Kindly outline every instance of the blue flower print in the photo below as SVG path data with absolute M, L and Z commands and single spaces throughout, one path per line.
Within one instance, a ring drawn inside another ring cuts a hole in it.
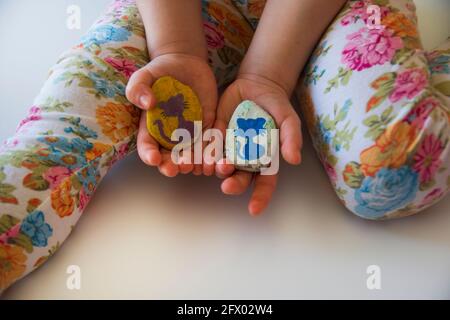
M 99 176 L 100 178 L 99 167 L 99 161 L 95 161 L 90 164 L 91 165 L 84 168 L 77 173 L 77 177 L 80 182 L 82 185 L 87 195 L 90 196 L 93 192 L 98 182 Z
M 359 215 L 371 219 L 375 219 L 382 218 L 385 214 L 402 208 L 415 199 L 419 186 L 418 174 L 406 165 L 398 169 L 391 169 L 383 168 L 376 173 L 375 177 L 366 177 L 363 181 L 362 185 L 355 193 L 355 199 L 358 203 L 354 211 Z
M 70 152 L 76 153 L 84 155 L 86 151 L 93 149 L 93 144 L 87 140 L 82 139 L 78 137 L 70 140 L 65 137 L 41 137 L 37 139 L 37 140 L 47 145 L 54 151 L 61 151 L 69 153 Z
M 88 76 L 92 81 L 95 89 L 102 95 L 109 98 L 113 98 L 116 94 L 123 96 L 125 95 L 125 86 L 120 83 L 111 83 L 110 81 L 106 80 L 102 77 L 93 72 L 89 72 Z
M 441 55 L 429 61 L 429 68 L 432 74 L 450 74 L 450 69 L 449 65 L 450 61 L 450 56 L 446 55 Z
M 92 138 L 97 139 L 98 135 L 95 131 L 89 128 L 82 124 L 81 123 L 81 118 L 79 117 L 61 117 L 60 120 L 64 122 L 67 122 L 73 126 L 65 128 L 64 127 L 64 131 L 67 133 L 71 133 L 80 137 L 85 141 L 87 141 L 86 139 Z
M 40 247 L 46 247 L 48 243 L 48 238 L 52 236 L 53 231 L 50 225 L 45 222 L 44 215 L 42 211 L 35 211 L 30 214 L 23 220 L 20 231 L 26 235 L 31 239 L 33 246 Z
M 93 148 L 93 144 L 86 140 L 77 137 L 69 141 L 66 137 L 42 137 L 37 140 L 46 144 L 50 147 L 51 151 L 47 154 L 41 155 L 40 158 L 43 161 L 49 161 L 61 166 L 65 167 L 71 170 L 75 170 L 86 165 L 87 163 L 85 156 L 85 152 Z
M 89 31 L 87 35 L 82 38 L 82 42 L 85 47 L 88 47 L 95 44 L 100 45 L 110 42 L 115 42 L 126 41 L 131 35 L 130 31 L 122 27 L 115 27 L 111 25 L 102 25 Z

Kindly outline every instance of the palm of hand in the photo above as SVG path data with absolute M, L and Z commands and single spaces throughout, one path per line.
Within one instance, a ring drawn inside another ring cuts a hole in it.
M 204 130 L 212 127 L 214 123 L 216 115 L 217 97 L 217 90 L 216 81 L 213 73 L 206 61 L 198 57 L 184 54 L 165 54 L 154 59 L 144 67 L 136 72 L 131 78 L 127 87 L 127 97 L 132 103 L 145 110 L 152 108 L 156 105 L 156 100 L 150 88 L 156 79 L 165 76 L 170 76 L 191 87 L 197 94 L 201 104 L 203 112 L 203 118 L 202 125 Z M 142 111 L 138 134 L 137 147 L 140 158 L 147 164 L 153 166 L 158 166 L 161 173 L 169 177 L 175 176 L 179 173 L 188 173 L 194 170 L 194 173 L 201 173 L 201 166 L 188 163 L 178 165 L 172 162 L 170 151 L 161 148 L 156 140 L 148 134 L 146 122 L 146 113 Z M 146 102 L 141 99 L 144 94 L 147 98 Z
M 237 106 L 244 100 L 252 100 L 272 115 L 280 131 L 280 147 L 283 158 L 290 164 L 299 164 L 301 160 L 301 155 L 300 153 L 302 142 L 300 123 L 299 117 L 290 103 L 288 94 L 281 87 L 267 79 L 250 76 L 249 78 L 239 78 L 229 86 L 220 99 L 215 127 L 221 130 L 224 135 L 230 119 Z M 215 166 L 214 170 L 218 176 L 225 178 L 222 184 L 222 191 L 227 194 L 232 195 L 237 195 L 241 194 L 247 190 L 252 182 L 253 177 L 255 181 L 255 187 L 248 208 L 251 214 L 258 214 L 266 208 L 276 187 L 277 175 L 258 175 L 254 176 L 249 172 L 235 171 L 234 166 L 221 163 Z M 212 169 L 204 165 L 204 171 L 211 173 Z

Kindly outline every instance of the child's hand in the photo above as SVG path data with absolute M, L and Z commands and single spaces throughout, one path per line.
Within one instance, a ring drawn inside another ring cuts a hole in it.
M 221 130 L 225 138 L 225 131 L 232 115 L 237 106 L 244 100 L 252 100 L 272 115 L 280 131 L 280 148 L 282 156 L 289 163 L 297 166 L 301 161 L 301 152 L 302 140 L 300 123 L 300 119 L 291 104 L 287 92 L 280 86 L 270 80 L 251 74 L 241 74 L 227 89 L 220 99 L 215 127 Z M 238 195 L 243 193 L 251 185 L 253 174 L 248 172 L 240 171 L 235 171 L 234 165 L 224 164 L 216 164 L 215 168 L 217 176 L 225 178 L 221 186 L 223 193 L 231 195 Z M 255 176 L 255 187 L 249 203 L 248 210 L 252 215 L 256 215 L 262 212 L 267 206 L 275 189 L 277 180 L 277 175 L 258 175 Z M 210 174 L 214 168 L 210 166 L 204 165 L 205 174 Z
M 203 129 L 211 128 L 214 124 L 217 101 L 217 87 L 215 78 L 211 69 L 205 60 L 197 56 L 185 54 L 165 54 L 155 58 L 144 67 L 133 74 L 126 88 L 126 95 L 128 100 L 143 110 L 147 110 L 155 107 L 157 101 L 151 89 L 152 84 L 159 78 L 167 75 L 171 76 L 192 88 L 198 96 L 203 110 Z M 148 132 L 146 124 L 146 112 L 142 112 L 137 140 L 137 148 L 140 158 L 147 164 L 151 166 L 158 166 L 161 173 L 169 177 L 175 176 L 179 173 L 188 173 L 194 170 L 194 173 L 199 174 L 203 171 L 200 165 L 185 164 L 177 165 L 172 162 L 170 151 L 160 148 L 158 143 Z

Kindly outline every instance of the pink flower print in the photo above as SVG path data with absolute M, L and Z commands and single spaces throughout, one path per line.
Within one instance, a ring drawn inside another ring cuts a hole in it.
M 341 24 L 345 26 L 356 21 L 357 21 L 357 19 L 365 14 L 367 14 L 366 11 L 366 5 L 369 4 L 365 1 L 356 1 L 350 4 L 350 11 L 345 15 L 341 21 Z
M 224 41 L 224 35 L 218 31 L 218 30 L 214 24 L 209 22 L 204 22 L 204 30 L 207 42 L 208 48 L 213 49 L 219 49 L 223 47 L 224 47 L 225 42 Z
M 112 57 L 108 57 L 104 60 L 118 71 L 124 75 L 125 77 L 130 78 L 133 73 L 139 69 L 136 66 L 133 61 L 126 59 L 120 59 Z
M 431 181 L 439 168 L 441 164 L 440 156 L 444 148 L 442 142 L 436 137 L 432 133 L 424 138 L 420 147 L 414 157 L 414 162 L 413 169 L 418 172 L 421 183 L 425 183 Z
M 5 150 L 11 149 L 15 147 L 19 144 L 19 140 L 15 139 L 8 139 L 3 142 L 3 143 L 0 147 L 0 152 L 7 151 Z
M 414 68 L 412 69 L 408 69 L 398 74 L 395 80 L 394 89 L 390 95 L 389 98 L 391 102 L 396 102 L 404 98 L 413 99 L 427 84 L 427 76 L 424 70 L 420 68 Z
M 0 235 L 0 244 L 7 244 L 7 243 L 10 238 L 14 238 L 18 236 L 20 231 L 21 226 L 19 222 L 18 224 L 17 224 L 5 232 Z
M 342 55 L 342 62 L 348 66 L 352 70 L 360 71 L 371 67 L 375 65 L 382 65 L 392 59 L 395 54 L 395 52 L 403 47 L 403 43 L 400 37 L 392 36 L 393 32 L 387 29 L 369 29 L 365 27 L 358 31 L 347 36 L 347 38 L 350 42 L 345 46 Z
M 327 160 L 323 160 L 321 161 L 331 182 L 334 184 L 336 183 L 337 179 L 337 174 L 335 169 Z
M 23 127 L 26 124 L 33 121 L 37 121 L 42 119 L 41 114 L 41 110 L 40 108 L 36 106 L 32 106 L 29 111 L 27 117 L 20 122 L 16 130 L 16 132 L 19 132 Z
M 441 198 L 444 194 L 443 190 L 440 188 L 436 188 L 431 191 L 431 192 L 427 194 L 423 200 L 420 205 L 420 207 L 424 207 L 429 205 L 433 203 L 437 200 Z
M 85 192 L 84 188 L 81 188 L 80 193 L 79 191 L 79 196 L 78 200 L 79 200 L 78 204 L 78 208 L 82 211 L 84 210 L 89 202 L 91 197 Z
M 362 1 L 355 1 L 351 3 L 349 12 L 345 14 L 341 21 L 341 25 L 346 26 L 359 20 L 362 20 L 367 26 L 368 17 L 369 19 L 369 14 L 367 10 L 368 6 L 372 4 L 372 0 L 366 0 Z M 384 18 L 389 11 L 388 7 L 380 7 L 379 5 L 380 11 L 380 18 Z
M 52 189 L 53 190 L 57 187 L 68 177 L 72 174 L 71 170 L 65 167 L 59 166 L 55 167 L 53 167 L 48 169 L 43 175 L 44 179 L 49 182 L 51 190 Z
M 430 114 L 439 104 L 439 103 L 436 99 L 432 97 L 427 97 L 429 98 L 424 99 L 414 106 L 410 112 L 407 115 L 405 120 L 413 126 L 419 129 L 422 129 L 426 120 L 427 120 Z
M 109 163 L 109 167 L 111 167 L 117 162 L 121 160 L 126 157 L 129 152 L 129 145 L 130 144 L 126 143 L 120 146 L 115 154 L 111 159 Z
M 117 155 L 117 159 L 120 160 L 122 159 L 128 154 L 129 150 L 129 145 L 127 142 L 119 147 Z

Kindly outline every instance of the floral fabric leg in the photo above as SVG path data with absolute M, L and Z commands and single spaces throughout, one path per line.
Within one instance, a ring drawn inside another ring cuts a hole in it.
M 112 165 L 135 149 L 135 138 L 141 112 L 125 99 L 125 87 L 131 74 L 149 62 L 146 45 L 144 28 L 134 0 L 117 0 L 111 6 L 107 13 L 96 22 L 78 46 L 64 54 L 51 70 L 50 75 L 30 110 L 29 114 L 21 123 L 16 134 L 5 142 L 0 151 L 0 292 L 45 262 L 60 246 L 67 237 L 78 220 L 101 179 Z M 232 80 L 253 36 L 253 28 L 234 4 L 226 0 L 204 0 L 203 5 L 204 28 L 208 45 L 210 63 L 221 87 Z
M 124 95 L 127 81 L 130 75 L 148 62 L 144 32 L 136 7 L 129 2 L 117 1 L 103 17 L 95 23 L 79 45 L 63 55 L 59 61 L 51 70 L 50 75 L 30 110 L 29 114 L 20 124 L 15 135 L 5 142 L 0 153 L 0 292 L 14 282 L 42 264 L 54 253 L 69 234 L 79 218 L 100 181 L 111 165 L 135 148 L 135 135 L 138 125 L 140 112 L 126 100 Z
M 427 55 L 422 49 L 418 33 L 414 3 L 409 0 L 366 0 L 348 2 L 320 42 L 311 59 L 298 90 L 303 110 L 303 115 L 319 156 L 339 197 L 348 209 L 362 217 L 370 219 L 382 219 L 405 216 L 421 211 L 444 197 L 450 187 L 449 171 L 450 105 L 448 97 L 449 65 L 448 45 Z M 371 4 L 379 5 L 381 18 L 381 28 L 369 28 L 367 8 Z

